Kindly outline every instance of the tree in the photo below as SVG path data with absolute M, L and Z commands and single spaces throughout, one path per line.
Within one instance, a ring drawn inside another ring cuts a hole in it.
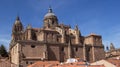
M 8 57 L 8 54 L 6 49 L 4 45 L 2 44 L 0 47 L 0 55 L 3 57 Z

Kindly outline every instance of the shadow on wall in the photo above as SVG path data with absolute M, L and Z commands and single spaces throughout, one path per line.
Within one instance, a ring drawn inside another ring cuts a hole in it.
M 54 50 L 49 47 L 48 48 L 48 60 L 57 60 L 55 53 L 55 50 Z

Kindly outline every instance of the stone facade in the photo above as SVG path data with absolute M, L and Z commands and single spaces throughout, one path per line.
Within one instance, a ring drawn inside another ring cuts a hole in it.
M 35 61 L 46 60 L 58 61 L 63 62 L 67 60 L 65 59 L 72 58 L 79 58 L 83 60 L 86 60 L 90 62 L 96 61 L 104 58 L 104 47 L 102 43 L 102 38 L 100 35 L 92 34 L 88 35 L 90 36 L 82 36 L 80 31 L 77 25 L 76 25 L 74 29 L 71 29 L 70 25 L 59 24 L 58 21 L 57 16 L 53 13 L 51 8 L 49 8 L 48 12 L 44 17 L 44 21 L 43 19 L 44 24 L 42 28 L 32 28 L 32 26 L 30 25 L 27 26 L 25 30 L 21 22 L 18 16 L 13 26 L 12 33 L 12 37 L 10 45 L 10 58 L 11 62 L 17 65 L 19 65 L 19 67 L 25 67 L 30 64 L 34 63 Z

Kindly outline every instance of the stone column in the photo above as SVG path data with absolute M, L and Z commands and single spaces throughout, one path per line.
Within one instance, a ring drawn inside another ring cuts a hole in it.
M 68 48 L 68 58 L 71 58 L 72 57 L 71 46 L 71 39 L 69 35 L 69 39 Z

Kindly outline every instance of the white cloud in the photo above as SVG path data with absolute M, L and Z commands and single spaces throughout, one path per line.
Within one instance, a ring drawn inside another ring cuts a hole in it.
M 3 43 L 9 43 L 11 41 L 7 39 L 0 39 L 0 42 Z

